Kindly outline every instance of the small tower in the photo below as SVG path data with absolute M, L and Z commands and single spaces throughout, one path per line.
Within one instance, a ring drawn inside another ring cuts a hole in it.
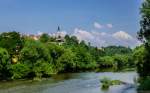
M 58 37 L 56 38 L 61 38 L 61 34 L 60 27 L 58 25 L 57 31 Z
M 56 40 L 60 46 L 62 43 L 64 43 L 64 36 L 63 38 L 62 33 L 59 26 L 58 25 L 56 36 Z

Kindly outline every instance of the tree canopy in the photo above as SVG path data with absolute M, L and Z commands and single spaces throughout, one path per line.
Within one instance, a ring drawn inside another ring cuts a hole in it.
M 121 46 L 111 46 L 99 48 L 97 47 L 91 46 L 91 44 L 82 40 L 83 41 L 80 41 L 76 38 L 78 37 L 66 35 L 64 38 L 65 40 L 61 45 L 57 43 L 56 37 L 53 37 L 45 33 L 40 36 L 38 40 L 33 38 L 29 36 L 21 35 L 17 32 L 5 32 L 0 34 L 0 57 L 1 61 L 0 66 L 0 74 L 2 78 L 6 77 L 10 79 L 35 78 L 35 79 L 45 77 L 51 76 L 53 74 L 67 72 L 76 72 L 81 71 L 94 70 L 104 68 L 111 68 L 120 69 L 127 66 L 132 63 L 130 59 L 129 61 L 129 56 L 126 56 L 132 53 L 132 49 Z

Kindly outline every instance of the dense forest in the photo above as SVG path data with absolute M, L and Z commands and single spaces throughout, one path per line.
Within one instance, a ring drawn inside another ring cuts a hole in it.
M 5 79 L 20 79 L 29 78 L 34 79 L 51 76 L 53 74 L 68 72 L 93 71 L 101 71 L 101 69 L 106 68 L 112 68 L 114 72 L 115 71 L 116 71 L 127 68 L 134 68 L 136 64 L 134 60 L 133 59 L 133 50 L 128 47 L 118 46 L 111 46 L 99 48 L 97 47 L 91 46 L 91 44 L 84 41 L 80 41 L 76 38 L 78 37 L 66 35 L 63 42 L 58 40 L 58 38 L 50 36 L 49 35 L 45 33 L 40 36 L 38 40 L 35 40 L 33 37 L 25 35 L 21 35 L 20 33 L 14 31 L 12 32 L 5 32 L 0 34 L 0 76 L 2 80 Z

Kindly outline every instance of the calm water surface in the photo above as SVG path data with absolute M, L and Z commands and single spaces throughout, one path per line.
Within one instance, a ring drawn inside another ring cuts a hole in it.
M 0 82 L 0 93 L 137 93 L 135 87 L 128 88 L 128 86 L 126 85 L 120 85 L 109 87 L 111 88 L 107 91 L 105 91 L 101 90 L 100 85 L 101 85 L 99 79 L 100 81 L 100 78 L 108 77 L 112 79 L 119 80 L 133 84 L 134 84 L 134 78 L 136 78 L 138 76 L 136 72 L 105 72 L 97 73 L 91 72 L 87 72 L 85 73 L 69 73 L 65 74 L 55 75 L 50 78 L 46 80 L 43 80 L 39 82 L 33 82 L 29 80 L 23 81 L 18 81 L 4 82 Z

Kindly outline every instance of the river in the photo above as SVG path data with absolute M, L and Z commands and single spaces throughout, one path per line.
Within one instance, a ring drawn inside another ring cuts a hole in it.
M 45 80 L 43 80 L 39 82 L 34 82 L 30 80 L 20 80 L 14 81 L 0 82 L 0 93 L 137 93 L 136 88 L 134 87 L 129 87 L 126 85 L 118 85 L 112 86 L 106 91 L 101 90 L 100 85 L 101 87 L 100 79 L 106 77 L 108 77 L 112 79 L 119 80 L 132 84 L 134 84 L 134 78 L 136 78 L 138 76 L 136 72 L 102 72 L 98 73 L 92 72 L 85 72 L 83 73 L 68 73 L 56 75 L 53 75 L 52 77 Z

